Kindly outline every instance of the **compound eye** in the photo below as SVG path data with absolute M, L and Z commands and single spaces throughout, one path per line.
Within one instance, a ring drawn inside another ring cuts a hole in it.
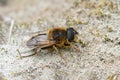
M 74 35 L 76 34 L 74 29 L 72 28 L 68 28 L 67 31 L 67 38 L 69 42 L 72 42 L 74 39 Z

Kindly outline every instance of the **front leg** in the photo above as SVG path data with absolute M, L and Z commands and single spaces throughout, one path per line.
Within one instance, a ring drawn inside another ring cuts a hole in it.
M 69 42 L 70 46 L 71 47 L 75 49 L 79 52 L 80 52 L 80 49 L 78 48 L 74 45 L 70 43 Z

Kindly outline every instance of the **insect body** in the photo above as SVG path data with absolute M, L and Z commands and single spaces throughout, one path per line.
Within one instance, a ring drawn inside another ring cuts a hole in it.
M 72 43 L 76 41 L 78 32 L 72 28 L 55 28 L 51 29 L 45 32 L 39 33 L 38 34 L 34 36 L 30 39 L 27 41 L 27 46 L 31 48 L 34 48 L 32 49 L 36 51 L 35 55 L 38 51 L 39 51 L 43 49 L 47 49 L 52 48 L 56 50 L 61 56 L 62 58 L 62 55 L 58 49 L 60 48 L 64 48 L 69 46 L 70 47 L 74 48 L 78 50 L 79 49 L 75 47 Z M 34 55 L 33 53 L 32 55 Z M 30 54 L 29 56 L 31 56 Z

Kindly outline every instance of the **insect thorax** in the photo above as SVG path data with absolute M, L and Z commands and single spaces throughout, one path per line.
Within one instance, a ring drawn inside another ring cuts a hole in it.
M 67 32 L 64 30 L 56 29 L 52 32 L 52 36 L 53 40 L 54 40 L 58 43 L 60 43 L 65 40 L 67 39 Z

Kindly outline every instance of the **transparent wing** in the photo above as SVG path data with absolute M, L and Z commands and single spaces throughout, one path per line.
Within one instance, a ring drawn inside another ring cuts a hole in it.
M 48 40 L 48 38 L 47 34 L 39 34 L 37 35 L 32 37 L 32 38 L 28 40 L 26 45 L 31 48 L 40 47 L 42 48 L 45 47 L 55 44 L 55 41 L 51 40 Z

